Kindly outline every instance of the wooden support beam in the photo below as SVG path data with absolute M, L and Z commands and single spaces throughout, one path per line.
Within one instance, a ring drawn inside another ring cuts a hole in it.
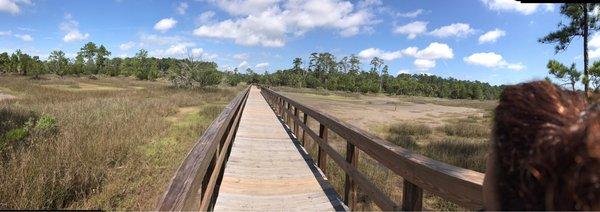
M 306 130 L 304 129 L 302 129 L 302 145 L 306 148 L 305 140 Z M 307 114 L 303 112 L 303 124 L 308 125 L 308 116 Z
M 294 134 L 298 140 L 298 125 L 294 120 Z M 294 115 L 295 117 L 299 117 L 299 112 L 297 107 L 294 107 Z
M 422 193 L 423 193 L 421 188 L 405 179 L 404 178 L 403 189 L 402 206 L 402 210 L 407 211 L 421 211 L 422 209 Z
M 321 147 L 319 145 L 318 150 L 318 165 L 324 174 L 328 171 L 326 171 L 327 167 L 327 155 Z M 328 140 L 328 131 L 324 124 L 320 124 L 319 129 L 319 136 L 326 144 Z
M 344 202 L 351 210 L 356 210 L 357 196 L 357 186 L 354 181 L 346 172 L 345 177 Z M 347 142 L 346 151 L 346 161 L 353 167 L 358 168 L 359 150 L 356 146 L 349 142 Z

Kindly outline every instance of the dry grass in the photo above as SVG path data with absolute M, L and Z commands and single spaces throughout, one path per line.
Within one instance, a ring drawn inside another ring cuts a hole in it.
M 52 135 L 32 134 L 20 141 L 29 144 L 23 147 L 8 147 L 1 152 L 6 156 L 0 162 L 0 209 L 60 209 L 64 208 L 79 209 L 106 209 L 149 210 L 154 208 L 172 175 L 193 143 L 227 102 L 231 100 L 239 89 L 183 90 L 169 89 L 165 83 L 136 81 L 126 78 L 103 78 L 96 80 L 81 78 L 68 78 L 46 77 L 46 80 L 37 81 L 26 78 L 1 76 L 0 84 L 18 99 L 0 101 L 0 124 L 0 136 L 12 128 L 19 127 L 29 114 L 41 115 L 45 114 L 56 118 L 58 132 Z M 85 85 L 92 84 L 105 89 L 57 89 L 56 86 Z M 191 113 L 178 114 L 179 108 L 196 107 Z M 171 122 L 166 117 L 178 116 L 178 120 Z

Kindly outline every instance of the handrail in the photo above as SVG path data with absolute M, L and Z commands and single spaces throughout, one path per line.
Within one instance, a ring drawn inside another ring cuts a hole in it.
M 326 171 L 326 155 L 332 158 L 336 164 L 340 166 L 346 174 L 344 197 L 344 201 L 352 210 L 356 202 L 356 190 L 357 186 L 374 200 L 379 207 L 384 210 L 422 210 L 422 193 L 423 189 L 466 208 L 478 210 L 483 208 L 482 185 L 484 176 L 482 173 L 454 166 L 428 158 L 398 146 L 371 134 L 359 128 L 338 119 L 313 107 L 304 105 L 292 99 L 282 95 L 264 86 L 260 86 L 262 94 L 280 117 L 290 126 L 294 125 L 293 130 L 304 145 L 304 137 L 307 133 L 319 146 L 317 162 L 322 171 Z M 398 206 L 363 176 L 357 168 L 359 149 L 404 179 L 402 205 Z M 346 160 L 327 143 L 327 130 L 332 130 L 347 141 Z M 307 122 L 307 115 L 319 122 L 320 127 L 319 136 L 309 128 Z M 298 136 L 298 126 L 303 129 L 302 136 Z M 303 112 L 303 117 L 300 121 L 299 111 Z
M 217 182 L 223 170 L 226 157 L 229 154 L 231 143 L 235 135 L 250 88 L 248 87 L 234 98 L 211 124 L 197 141 L 186 157 L 173 177 L 169 186 L 156 210 L 165 211 L 198 210 L 208 210 L 214 203 L 216 195 L 215 191 Z

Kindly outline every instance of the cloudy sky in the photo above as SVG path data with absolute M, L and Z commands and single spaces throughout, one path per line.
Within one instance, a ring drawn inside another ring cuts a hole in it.
M 365 69 L 371 57 L 377 56 L 385 60 L 392 74 L 403 73 L 425 73 L 470 80 L 477 80 L 498 84 L 513 83 L 546 77 L 545 65 L 549 59 L 557 59 L 562 62 L 582 64 L 581 39 L 577 39 L 565 53 L 555 54 L 552 45 L 538 43 L 537 39 L 554 30 L 562 18 L 559 13 L 559 5 L 545 4 L 523 4 L 510 0 L 464 0 L 442 1 L 436 0 L 392 1 L 370 0 L 353 1 L 335 0 L 96 0 L 83 1 L 50 0 L 0 0 L 0 51 L 12 52 L 17 49 L 44 58 L 53 50 L 63 50 L 72 58 L 83 44 L 90 41 L 107 46 L 114 56 L 132 56 L 141 48 L 147 49 L 153 57 L 185 57 L 189 54 L 208 60 L 216 61 L 221 69 L 252 68 L 261 72 L 290 67 L 293 58 L 300 57 L 306 60 L 311 52 L 329 51 L 339 58 L 353 54 L 362 57 Z M 590 44 L 592 58 L 600 57 L 600 36 L 594 37 Z

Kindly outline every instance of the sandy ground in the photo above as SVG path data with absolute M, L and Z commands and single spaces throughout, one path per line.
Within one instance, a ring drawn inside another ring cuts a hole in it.
M 109 91 L 126 90 L 123 88 L 103 85 L 88 83 L 77 83 L 77 85 L 59 84 L 57 84 L 41 85 L 45 87 L 55 88 L 60 90 L 75 91 Z M 133 88 L 136 89 L 141 89 L 139 88 Z
M 402 101 L 396 98 L 381 96 L 371 96 L 347 97 L 332 95 L 326 96 L 302 93 L 292 93 L 286 92 L 282 94 L 326 112 L 363 129 L 372 129 L 375 127 L 387 125 L 405 121 L 421 123 L 434 127 L 442 125 L 444 120 L 474 116 L 482 117 L 485 111 L 481 109 L 438 105 L 429 103 L 417 103 Z
M 189 107 L 180 107 L 178 110 L 176 114 L 166 117 L 167 120 L 173 123 L 176 123 L 181 121 L 186 117 L 193 113 L 196 113 L 200 111 L 200 108 L 197 106 L 191 106 Z

